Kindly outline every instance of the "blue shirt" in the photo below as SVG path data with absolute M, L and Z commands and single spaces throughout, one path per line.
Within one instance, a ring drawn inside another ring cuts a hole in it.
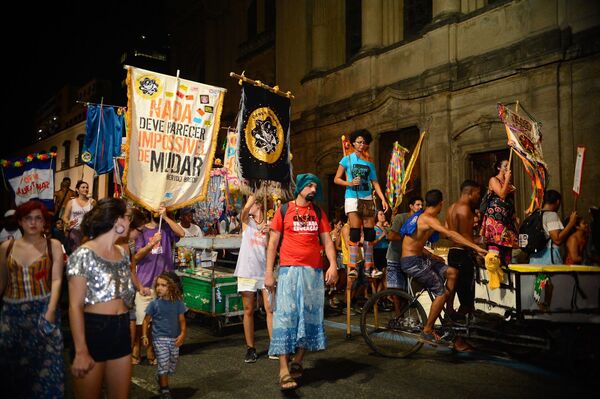
M 156 298 L 146 307 L 146 314 L 152 316 L 152 337 L 162 337 L 175 338 L 180 335 L 179 315 L 184 314 L 186 310 L 185 306 L 181 300 L 174 301 L 170 301 L 159 298 Z
M 356 153 L 352 153 L 351 155 L 343 157 L 339 163 L 345 170 L 347 181 L 350 182 L 356 177 L 360 177 L 361 183 L 357 186 L 346 186 L 345 198 L 366 198 L 371 197 L 373 189 L 371 181 L 377 181 L 376 169 L 374 164 L 359 158 Z

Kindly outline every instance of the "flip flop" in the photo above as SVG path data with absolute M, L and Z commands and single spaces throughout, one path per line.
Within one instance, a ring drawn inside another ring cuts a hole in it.
M 302 377 L 304 371 L 302 366 L 300 363 L 292 362 L 290 365 L 290 374 L 292 378 L 297 379 Z
M 289 374 L 284 374 L 286 375 L 280 376 L 279 381 L 280 390 L 283 391 L 293 390 L 297 388 L 299 386 L 298 385 L 294 378 Z
M 155 366 L 156 364 L 157 366 L 157 359 L 155 358 L 147 358 L 149 365 Z

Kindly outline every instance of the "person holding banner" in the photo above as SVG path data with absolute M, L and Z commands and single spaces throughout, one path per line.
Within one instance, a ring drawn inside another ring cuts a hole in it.
M 117 244 L 117 240 L 128 235 L 131 215 L 124 200 L 110 197 L 100 200 L 96 206 L 84 216 L 81 225 L 83 233 L 91 239 L 82 245 L 72 253 L 67 262 L 67 275 L 69 279 L 69 318 L 74 346 L 74 354 L 71 370 L 74 377 L 75 398 L 99 398 L 105 382 L 107 398 L 128 398 L 131 375 L 131 351 L 129 321 L 129 310 L 135 297 L 135 289 L 130 268 L 129 252 Z
M 273 314 L 267 291 L 264 285 L 264 280 L 266 260 L 267 235 L 269 228 L 265 215 L 263 202 L 250 195 L 241 213 L 242 229 L 242 240 L 234 274 L 237 278 L 238 291 L 241 295 L 244 307 L 243 324 L 247 350 L 244 363 L 253 363 L 257 361 L 258 357 L 255 347 L 254 330 L 254 312 L 256 308 L 256 295 L 257 291 L 262 295 L 264 304 L 268 331 L 270 338 L 272 333 L 272 320 Z
M 0 247 L 0 298 L 3 294 L 3 303 L 0 318 L 0 373 L 2 393 L 8 397 L 23 398 L 62 398 L 64 394 L 64 375 L 63 340 L 60 328 L 59 302 L 64 264 L 61 244 L 56 240 L 44 237 L 44 227 L 51 220 L 47 208 L 38 200 L 30 200 L 18 206 L 15 213 L 17 222 L 23 230 L 23 238 L 6 240 Z
M 81 222 L 85 214 L 89 212 L 95 204 L 95 200 L 92 198 L 88 198 L 89 186 L 85 181 L 79 180 L 76 184 L 76 189 L 78 194 L 76 198 L 74 198 L 67 202 L 63 216 L 63 220 L 67 229 L 70 246 L 70 251 L 75 251 L 81 244 L 83 237 L 81 227 Z
M 165 206 L 161 206 L 156 214 L 152 215 L 148 223 L 144 225 L 135 241 L 136 253 L 134 259 L 137 264 L 137 275 L 143 287 L 150 288 L 154 286 L 155 280 L 161 273 L 175 270 L 172 251 L 173 246 L 180 238 L 185 236 L 185 231 L 179 224 L 168 216 Z M 155 297 L 154 290 L 148 296 L 137 293 L 135 298 L 136 320 L 136 336 L 134 340 L 134 356 L 139 352 L 139 339 L 141 335 L 141 329 L 145 315 L 146 307 Z M 151 345 L 147 350 L 147 357 L 150 364 L 155 365 L 156 361 Z M 159 222 L 162 217 L 162 223 Z
M 372 136 L 368 130 L 364 129 L 350 133 L 350 141 L 354 148 L 354 152 L 342 158 L 335 176 L 334 183 L 346 187 L 345 196 L 345 213 L 349 216 L 350 231 L 349 254 L 350 252 L 348 277 L 356 278 L 358 274 L 356 266 L 359 252 L 359 243 L 361 239 L 361 229 L 364 236 L 363 248 L 365 264 L 365 276 L 370 277 L 374 265 L 373 250 L 373 243 L 376 239 L 375 224 L 375 204 L 372 194 L 373 189 L 381 201 L 384 213 L 388 211 L 388 204 L 377 180 L 375 164 L 366 159 L 365 147 L 369 146 L 372 140 Z
M 485 210 L 482 221 L 481 234 L 484 238 L 488 250 L 497 251 L 503 265 L 507 266 L 512 261 L 512 249 L 517 246 L 518 239 L 518 235 L 515 224 L 515 217 L 514 194 L 515 188 L 511 183 L 512 174 L 508 160 L 505 159 L 495 162 L 494 168 L 498 173 L 489 179 L 488 186 L 488 194 L 482 199 L 488 203 L 482 205 Z

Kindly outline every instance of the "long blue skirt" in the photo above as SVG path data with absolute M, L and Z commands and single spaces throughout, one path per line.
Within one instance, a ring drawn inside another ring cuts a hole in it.
M 276 304 L 273 320 L 273 331 L 268 355 L 282 355 L 294 353 L 298 347 L 310 351 L 324 350 L 326 346 L 326 336 L 324 328 L 324 282 L 322 269 L 302 266 L 280 267 L 277 285 Z

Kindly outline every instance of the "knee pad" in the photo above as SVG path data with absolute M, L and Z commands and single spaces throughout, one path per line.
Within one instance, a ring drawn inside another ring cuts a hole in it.
M 375 240 L 376 238 L 375 228 L 363 228 L 364 236 L 364 240 L 367 241 L 371 242 Z
M 355 243 L 359 243 L 361 240 L 361 229 L 359 228 L 350 228 L 349 237 L 351 242 Z

